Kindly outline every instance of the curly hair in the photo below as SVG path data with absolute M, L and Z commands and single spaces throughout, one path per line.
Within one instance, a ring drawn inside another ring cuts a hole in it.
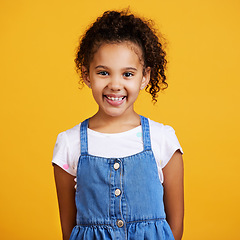
M 85 66 L 89 71 L 89 66 L 94 54 L 103 43 L 118 43 L 129 41 L 139 46 L 142 50 L 144 70 L 147 66 L 151 68 L 150 80 L 145 90 L 152 95 L 152 101 L 157 103 L 157 93 L 161 90 L 165 90 L 168 86 L 165 75 L 167 62 L 166 57 L 166 53 L 163 48 L 163 44 L 159 39 L 163 40 L 162 36 L 158 35 L 156 31 L 153 27 L 153 22 L 150 20 L 143 20 L 126 11 L 107 11 L 93 23 L 90 27 L 80 39 L 80 43 L 77 51 L 75 60 L 77 72 L 80 74 L 80 83 L 82 83 L 83 75 L 82 66 Z

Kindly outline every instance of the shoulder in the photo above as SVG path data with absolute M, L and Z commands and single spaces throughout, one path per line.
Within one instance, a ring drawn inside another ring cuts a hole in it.
M 69 144 L 70 142 L 70 144 L 77 141 L 78 139 L 79 141 L 80 135 L 80 127 L 81 123 L 77 125 L 72 128 L 69 129 L 62 132 L 58 134 L 57 141 L 57 142 L 61 142 L 61 141 L 65 142 Z
M 78 160 L 80 153 L 80 147 L 79 149 L 80 141 L 80 134 L 79 132 L 80 128 L 80 124 L 79 124 L 74 127 L 58 134 L 57 140 L 53 151 L 53 156 L 52 163 L 53 163 L 59 166 L 70 174 L 74 176 L 76 176 L 76 168 Z
M 62 132 L 58 134 L 56 142 L 54 149 L 54 155 L 53 153 L 54 157 L 57 153 L 66 156 L 76 155 L 74 154 L 79 150 L 80 140 L 80 123 L 72 128 Z
M 175 151 L 179 149 L 182 154 L 183 152 L 179 142 L 174 130 L 171 126 L 162 124 L 149 119 L 150 133 L 153 150 L 157 153 L 159 158 L 161 162 L 161 167 L 163 168 L 168 162 L 171 158 Z
M 150 131 L 152 135 L 157 135 L 158 137 L 162 136 L 160 137 L 167 137 L 171 135 L 175 135 L 175 131 L 171 126 L 162 124 L 162 123 L 157 122 L 150 119 L 148 119 L 149 121 Z
M 63 132 L 64 133 L 65 133 L 67 137 L 71 138 L 77 136 L 75 135 L 79 135 L 81 123 L 80 123 L 75 126 Z
M 182 154 L 184 152 L 183 151 L 173 128 L 170 126 L 159 123 L 149 119 L 150 132 L 153 150 L 155 149 L 155 152 L 159 153 L 159 158 L 161 162 L 161 167 L 163 168 L 169 161 L 175 152 L 179 149 Z
M 149 124 L 150 128 L 151 140 L 152 138 L 153 142 L 156 142 L 162 145 L 167 145 L 170 147 L 174 147 L 175 145 L 179 145 L 179 144 L 175 131 L 171 126 L 162 124 L 149 119 Z

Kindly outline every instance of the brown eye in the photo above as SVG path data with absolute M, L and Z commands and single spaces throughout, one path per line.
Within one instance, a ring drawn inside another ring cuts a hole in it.
M 101 75 L 105 76 L 110 74 L 109 73 L 105 71 L 101 71 L 96 74 Z
M 126 77 L 132 77 L 134 75 L 130 72 L 127 72 L 123 74 L 125 78 Z

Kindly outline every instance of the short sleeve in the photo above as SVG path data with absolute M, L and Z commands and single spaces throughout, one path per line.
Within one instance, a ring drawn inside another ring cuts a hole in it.
M 76 176 L 76 168 L 71 156 L 71 154 L 67 138 L 66 132 L 63 132 L 58 135 L 56 143 L 54 148 L 53 155 L 52 164 L 56 164 L 57 165 L 70 174 L 74 176 Z
M 172 127 L 168 126 L 164 126 L 164 130 L 162 146 L 161 153 L 161 168 L 164 168 L 171 158 L 176 151 L 179 150 L 183 155 L 183 151 L 178 140 L 174 130 Z

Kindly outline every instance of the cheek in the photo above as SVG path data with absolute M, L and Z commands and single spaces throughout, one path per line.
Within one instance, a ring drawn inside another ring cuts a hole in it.
M 93 97 L 96 99 L 102 98 L 103 94 L 104 86 L 103 84 L 99 84 L 98 82 L 98 84 L 94 83 L 92 83 L 91 88 Z
M 95 85 L 95 90 L 100 93 L 101 92 L 105 89 L 106 86 L 103 84 L 99 84 Z
M 103 97 L 102 93 L 96 91 L 92 91 L 92 96 L 96 103 L 99 104 L 102 102 Z
M 136 92 L 134 93 L 138 93 L 140 89 L 141 85 L 141 82 L 139 81 L 135 81 L 131 82 L 131 80 L 128 84 L 128 87 L 127 87 L 129 90 L 130 91 L 133 93 Z

